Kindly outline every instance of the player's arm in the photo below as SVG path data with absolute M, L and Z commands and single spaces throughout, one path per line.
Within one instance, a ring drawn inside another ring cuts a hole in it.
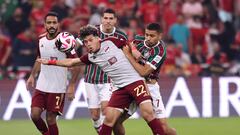
M 74 66 L 76 67 L 73 67 L 69 69 L 71 72 L 71 80 L 70 78 L 68 87 L 67 91 L 67 95 L 69 101 L 70 99 L 70 101 L 74 99 L 75 98 L 74 94 L 75 96 L 75 86 L 78 79 L 78 78 L 80 71 L 80 67 L 78 66 Z
M 37 62 L 40 62 L 41 64 L 48 65 L 53 65 L 65 67 L 70 67 L 74 66 L 83 65 L 84 63 L 78 58 L 66 58 L 68 59 L 58 60 L 53 60 L 41 59 L 37 59 Z
M 39 73 L 40 69 L 40 63 L 37 61 L 35 61 L 35 62 L 30 75 L 28 79 L 26 84 L 27 88 L 27 90 L 30 90 L 30 87 L 34 87 L 35 83 L 35 78 L 38 73 Z M 37 58 L 39 58 L 38 56 Z
M 131 42 L 129 45 L 133 56 L 138 62 L 142 57 L 141 53 L 137 50 L 136 45 L 134 42 Z
M 130 50 L 130 47 L 129 46 L 125 46 L 124 48 L 123 46 L 123 51 L 126 56 L 132 65 L 135 69 L 140 75 L 141 76 L 145 77 L 146 76 L 147 76 L 154 71 L 154 67 L 153 69 L 149 64 L 146 64 L 142 65 L 137 62 L 132 54 Z

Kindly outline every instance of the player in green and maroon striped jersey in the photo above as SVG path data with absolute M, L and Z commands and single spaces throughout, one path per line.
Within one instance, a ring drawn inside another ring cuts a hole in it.
M 162 29 L 159 24 L 155 23 L 152 23 L 148 24 L 145 30 L 145 36 L 136 36 L 134 40 L 131 45 L 132 47 L 132 52 L 131 54 L 130 47 L 127 47 L 123 48 L 125 54 L 137 72 L 143 77 L 145 77 L 146 81 L 152 100 L 154 111 L 156 116 L 160 122 L 162 127 L 164 130 L 165 135 L 176 135 L 176 130 L 173 128 L 169 127 L 167 121 L 165 108 L 163 104 L 162 99 L 160 92 L 160 88 L 158 84 L 159 74 L 161 66 L 163 63 L 166 57 L 166 50 L 165 43 L 161 40 L 162 38 Z M 136 110 L 136 104 L 135 106 L 133 102 L 133 105 L 129 107 L 128 112 L 127 114 L 122 117 L 115 126 L 115 130 L 119 130 L 119 132 L 122 133 L 117 135 L 123 135 L 125 134 L 124 129 L 122 125 L 122 122 L 127 118 L 131 116 Z
M 93 125 L 94 127 L 97 131 L 98 132 L 101 125 L 103 121 L 103 116 L 102 118 L 101 112 L 104 116 L 104 110 L 106 107 L 110 98 L 112 92 L 111 81 L 109 77 L 100 69 L 100 67 L 94 64 L 91 64 L 86 66 L 85 71 L 85 88 L 87 93 L 88 103 L 88 107 L 93 121 Z M 101 20 L 101 25 L 97 26 L 99 33 L 100 38 L 103 39 L 110 37 L 122 38 L 127 40 L 127 37 L 125 33 L 115 27 L 117 20 L 117 18 L 114 10 L 110 9 L 107 9 L 103 12 Z

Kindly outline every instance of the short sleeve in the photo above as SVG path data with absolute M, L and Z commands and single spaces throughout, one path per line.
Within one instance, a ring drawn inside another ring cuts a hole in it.
M 122 38 L 118 39 L 120 38 L 115 38 L 112 37 L 108 39 L 111 40 L 118 48 L 122 48 L 123 46 L 127 45 L 127 40 L 124 38 Z
M 89 65 L 87 64 L 91 64 L 91 61 L 89 61 L 88 56 L 88 54 L 86 54 L 80 57 L 81 62 L 84 62 L 82 63 Z

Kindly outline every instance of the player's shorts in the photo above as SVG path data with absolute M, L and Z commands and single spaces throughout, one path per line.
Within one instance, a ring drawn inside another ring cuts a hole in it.
M 158 84 L 159 83 L 154 83 L 156 84 L 147 84 L 148 87 L 152 98 L 153 106 L 156 117 L 157 118 L 166 118 L 166 112 L 162 99 L 160 92 L 160 88 Z M 136 111 L 137 110 L 137 106 L 135 102 L 132 102 L 129 107 L 128 110 L 127 109 L 129 115 L 133 115 Z
M 134 100 L 138 106 L 143 101 L 151 100 L 151 97 L 147 87 L 143 80 L 139 80 L 139 81 L 134 82 L 113 92 L 110 100 L 108 106 L 116 108 L 124 109 L 129 107 L 130 103 L 131 104 Z
M 32 102 L 31 107 L 38 107 L 49 112 L 55 112 L 59 115 L 62 115 L 64 105 L 65 97 L 65 93 L 49 93 L 43 92 L 39 90 L 36 89 L 32 98 Z
M 111 83 L 97 84 L 85 83 L 85 89 L 87 94 L 87 98 L 88 108 L 100 108 L 101 102 L 105 101 L 109 101 L 112 93 L 112 85 Z

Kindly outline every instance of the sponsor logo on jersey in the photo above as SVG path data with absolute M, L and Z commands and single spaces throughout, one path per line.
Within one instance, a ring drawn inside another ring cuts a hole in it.
M 154 61 L 157 63 L 159 63 L 161 61 L 162 57 L 158 55 L 156 56 L 155 57 L 153 60 Z
M 117 62 L 117 58 L 114 56 L 108 60 L 109 64 L 112 65 Z

